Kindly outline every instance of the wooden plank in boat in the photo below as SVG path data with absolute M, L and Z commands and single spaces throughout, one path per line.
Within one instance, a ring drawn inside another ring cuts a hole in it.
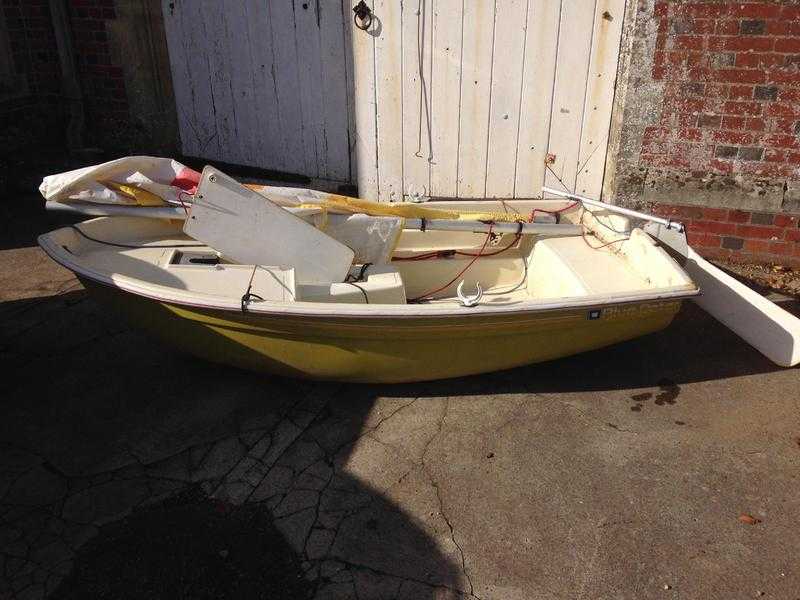
M 245 187 L 213 167 L 205 167 L 199 187 L 183 230 L 186 234 L 209 245 L 231 260 L 247 265 L 263 265 L 281 267 L 294 267 L 297 282 L 301 284 L 325 284 L 344 281 L 355 255 L 352 250 L 275 204 L 256 192 Z

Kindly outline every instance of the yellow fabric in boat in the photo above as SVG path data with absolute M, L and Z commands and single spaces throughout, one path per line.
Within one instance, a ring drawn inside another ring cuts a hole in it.
M 372 216 L 395 216 L 407 218 L 503 222 L 517 222 L 527 220 L 525 216 L 520 214 L 447 210 L 445 209 L 427 207 L 413 203 L 385 203 L 359 199 L 335 194 L 328 194 L 326 198 L 300 204 L 297 208 L 320 208 L 337 212 L 366 214 Z
M 103 181 L 102 184 L 127 198 L 134 200 L 138 205 L 145 206 L 161 206 L 167 203 L 159 196 L 145 189 L 128 184 L 124 184 L 112 181 Z

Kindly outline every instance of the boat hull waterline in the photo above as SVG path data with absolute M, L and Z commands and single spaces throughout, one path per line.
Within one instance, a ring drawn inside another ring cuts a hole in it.
M 250 312 L 245 313 L 165 302 L 128 292 L 81 277 L 81 282 L 98 297 L 113 307 L 131 323 L 179 350 L 209 361 L 260 372 L 297 378 L 368 383 L 398 383 L 450 378 L 503 370 L 560 358 L 604 347 L 662 330 L 670 324 L 680 307 L 681 299 L 669 299 L 511 314 L 465 314 L 461 316 L 377 317 L 341 317 L 326 315 L 274 315 Z

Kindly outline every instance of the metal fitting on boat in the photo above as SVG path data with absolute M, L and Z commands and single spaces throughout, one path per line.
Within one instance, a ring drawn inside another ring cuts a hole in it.
M 477 293 L 473 296 L 466 296 L 463 292 L 464 280 L 462 280 L 457 287 L 457 297 L 464 307 L 472 307 L 477 305 L 482 298 L 483 292 L 482 288 L 479 282 L 476 282 Z

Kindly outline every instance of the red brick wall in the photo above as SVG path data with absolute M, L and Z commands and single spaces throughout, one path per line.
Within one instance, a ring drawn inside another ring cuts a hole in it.
M 27 117 L 37 122 L 47 118 L 48 124 L 39 135 L 39 145 L 51 145 L 61 142 L 65 116 L 60 108 L 61 73 L 48 0 L 0 0 L 0 18 L 4 18 L 10 41 L 15 72 L 24 76 L 28 84 L 28 95 L 0 102 L 0 124 L 14 124 Z M 107 31 L 108 22 L 116 18 L 114 0 L 69 0 L 69 14 L 72 38 L 78 71 L 84 97 L 86 122 L 86 144 L 105 147 L 104 140 L 118 129 L 118 124 L 129 119 L 125 83 L 119 58 L 113 58 Z M 12 143 L 21 136 L 15 132 L 7 142 Z M 30 131 L 29 125 L 19 125 L 25 131 Z
M 11 60 L 16 74 L 22 74 L 22 82 L 9 79 L 9 89 L 0 94 L 0 162 L 4 162 L 22 149 L 36 145 L 59 120 L 57 102 L 60 85 L 60 73 L 55 39 L 52 28 L 47 0 L 0 0 L 0 18 L 4 18 L 10 49 Z
M 116 18 L 114 0 L 69 0 L 74 49 L 77 57 L 79 74 L 84 94 L 87 115 L 91 116 L 90 130 L 95 136 L 100 135 L 117 121 L 126 121 L 128 117 L 128 105 L 122 67 L 120 63 L 121 57 L 113 57 L 106 28 L 108 22 Z M 103 141 L 95 139 L 95 143 Z
M 669 2 L 662 0 L 655 4 L 659 30 L 652 78 L 664 81 L 664 109 L 660 124 L 646 130 L 641 159 L 646 165 L 701 169 L 723 174 L 740 173 L 770 176 L 793 176 L 800 165 L 800 43 L 800 7 L 791 1 L 747 2 Z
M 661 204 L 654 210 L 658 214 L 681 222 L 688 227 L 688 243 L 704 256 L 742 262 L 777 263 L 800 269 L 800 215 L 776 214 L 733 209 L 680 206 Z
M 27 74 L 28 90 L 31 96 L 48 96 L 58 93 L 60 86 L 60 75 L 55 37 L 53 33 L 47 0 L 27 0 L 23 3 L 18 0 L 2 0 L 2 9 L 11 47 L 11 56 L 17 72 Z
M 644 130 L 639 164 L 684 172 L 800 180 L 800 6 L 796 0 L 744 1 L 709 1 L 656 0 L 654 15 L 659 25 L 652 77 L 664 85 L 663 109 L 660 122 Z M 708 255 L 770 262 L 800 262 L 800 238 L 797 217 L 736 211 L 662 206 L 662 212 L 680 214 L 690 224 L 692 241 Z

